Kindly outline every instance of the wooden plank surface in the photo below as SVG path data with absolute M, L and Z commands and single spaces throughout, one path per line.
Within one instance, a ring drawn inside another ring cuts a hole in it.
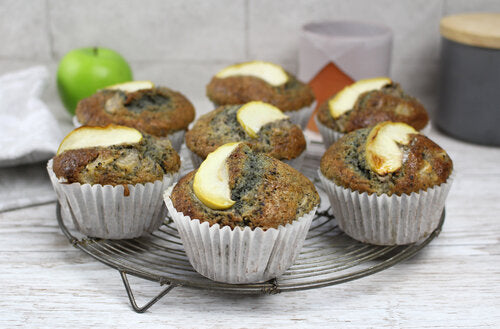
M 500 323 L 500 148 L 478 146 L 457 141 L 432 131 L 431 137 L 449 152 L 454 161 L 456 176 L 447 204 L 447 217 L 441 235 L 414 257 L 391 268 L 365 278 L 331 287 L 267 296 L 237 296 L 179 287 L 175 288 L 145 314 L 137 314 L 132 311 L 118 272 L 102 264 L 71 246 L 58 227 L 55 217 L 55 205 L 51 204 L 0 213 L 0 328 L 26 327 L 35 328 L 87 328 L 91 326 L 115 328 L 145 328 L 168 327 L 193 328 L 267 328 L 290 327 L 387 328 L 496 328 Z M 160 291 L 160 286 L 155 283 L 131 277 L 132 287 L 140 304 L 144 302 Z

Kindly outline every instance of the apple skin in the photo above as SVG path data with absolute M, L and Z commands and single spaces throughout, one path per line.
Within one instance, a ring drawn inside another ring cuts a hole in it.
M 73 50 L 67 53 L 62 59 L 59 64 L 57 72 L 57 85 L 59 94 L 64 105 L 71 114 L 74 114 L 78 102 L 82 99 L 90 96 L 100 89 L 115 84 L 134 80 L 132 72 L 129 65 L 121 55 L 111 49 L 94 47 L 95 48 L 82 48 Z

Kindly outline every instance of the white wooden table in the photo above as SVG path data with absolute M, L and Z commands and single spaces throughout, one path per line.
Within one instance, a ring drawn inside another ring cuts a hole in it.
M 166 327 L 199 328 L 203 327 L 218 328 L 334 327 L 341 328 L 453 328 L 500 327 L 500 148 L 479 146 L 457 141 L 433 131 L 429 135 L 452 156 L 457 174 L 447 202 L 447 212 L 442 234 L 414 257 L 383 271 L 361 279 L 334 286 L 304 291 L 283 293 L 278 295 L 238 296 L 186 288 L 178 286 L 143 315 L 132 311 L 118 272 L 74 248 L 61 232 L 56 221 L 54 203 L 0 213 L 0 328 L 26 327 L 33 328 L 87 328 L 94 326 L 101 328 L 147 328 Z M 148 300 L 162 289 L 155 283 L 130 276 L 131 283 L 139 303 Z

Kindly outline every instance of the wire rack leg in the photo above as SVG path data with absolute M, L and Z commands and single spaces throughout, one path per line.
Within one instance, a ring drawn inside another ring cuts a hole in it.
M 175 287 L 174 285 L 170 284 L 157 295 L 146 304 L 140 308 L 137 304 L 130 285 L 125 271 L 119 271 L 120 274 L 122 279 L 132 307 L 136 313 L 143 313 L 147 310 Z

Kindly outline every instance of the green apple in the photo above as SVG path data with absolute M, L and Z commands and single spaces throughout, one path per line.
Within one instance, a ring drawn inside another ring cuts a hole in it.
M 90 96 L 98 90 L 111 85 L 119 83 L 133 80 L 132 72 L 129 65 L 121 55 L 111 49 L 93 47 L 95 48 L 84 48 L 72 50 L 63 57 L 59 64 L 57 72 L 57 83 L 59 94 L 64 105 L 69 112 L 74 114 L 77 105 L 80 100 Z

